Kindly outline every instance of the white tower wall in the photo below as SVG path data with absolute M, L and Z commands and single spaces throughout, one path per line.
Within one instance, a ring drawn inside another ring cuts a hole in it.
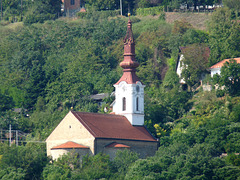
M 114 85 L 115 89 L 115 103 L 113 107 L 113 112 L 120 115 L 124 115 L 129 121 L 132 125 L 144 125 L 144 88 L 146 86 L 141 84 L 143 83 L 139 82 L 135 83 L 137 84 L 127 84 L 124 80 L 117 85 Z M 123 98 L 126 98 L 126 107 L 124 110 Z

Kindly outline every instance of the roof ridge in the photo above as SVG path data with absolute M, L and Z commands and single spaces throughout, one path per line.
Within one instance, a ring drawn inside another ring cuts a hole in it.
M 121 116 L 126 117 L 122 115 L 113 114 L 109 114 L 99 113 L 89 112 L 75 111 L 71 111 L 71 112 L 79 114 L 77 113 L 89 114 L 100 115 L 104 116 L 102 115 L 111 116 Z

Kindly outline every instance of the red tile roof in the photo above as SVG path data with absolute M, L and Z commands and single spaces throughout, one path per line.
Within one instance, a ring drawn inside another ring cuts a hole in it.
M 219 68 L 221 68 L 224 64 L 224 63 L 229 61 L 231 59 L 225 59 L 221 61 L 210 67 L 210 69 Z M 237 61 L 237 63 L 239 63 L 240 65 L 240 58 L 231 58 Z
M 71 141 L 69 141 L 65 143 L 54 147 L 52 148 L 51 149 L 51 150 L 56 149 L 67 149 L 71 148 L 80 149 L 85 149 L 90 148 L 85 146 L 84 146 Z
M 82 124 L 95 138 L 99 138 L 120 139 L 132 140 L 151 141 L 157 141 L 148 131 L 144 126 L 132 126 L 125 116 L 118 115 L 106 114 L 94 113 L 80 112 L 76 112 L 72 111 L 73 114 Z
M 120 82 L 124 81 L 128 84 L 135 84 L 139 81 L 142 82 L 140 80 L 135 73 L 136 72 L 132 72 L 131 71 L 127 72 L 124 72 L 122 76 L 118 82 L 116 84 L 117 86 Z
M 86 9 L 85 8 L 81 8 L 80 12 L 86 12 Z
M 108 148 L 113 148 L 111 147 L 116 148 L 129 148 L 131 147 L 124 144 L 121 144 L 114 142 L 106 146 Z

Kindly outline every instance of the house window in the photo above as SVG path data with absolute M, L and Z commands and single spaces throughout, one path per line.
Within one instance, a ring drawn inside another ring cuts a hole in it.
M 123 97 L 122 102 L 122 110 L 125 111 L 126 109 L 126 99 L 127 98 Z
M 139 111 L 139 98 L 137 96 L 136 101 L 136 111 Z
M 71 5 L 74 5 L 75 4 L 75 0 L 71 0 Z

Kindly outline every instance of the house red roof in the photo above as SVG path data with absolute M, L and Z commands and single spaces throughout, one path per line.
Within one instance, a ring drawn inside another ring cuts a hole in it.
M 85 146 L 84 146 L 71 141 L 69 141 L 65 143 L 54 147 L 52 148 L 51 149 L 51 150 L 56 149 L 67 149 L 71 148 L 80 149 L 85 149 L 90 148 Z
M 224 63 L 229 61 L 231 59 L 225 59 L 221 61 L 210 67 L 210 69 L 219 68 L 221 68 L 224 64 Z M 238 58 L 231 58 L 237 61 L 237 63 L 239 63 L 240 65 L 240 57 Z
M 127 145 L 114 142 L 106 146 L 108 148 L 130 148 L 130 146 L 127 146 Z
M 83 8 L 81 8 L 80 12 L 86 12 L 86 10 L 83 6 Z
M 72 111 L 73 114 L 90 133 L 96 138 L 120 139 L 132 140 L 151 141 L 157 141 L 148 131 L 145 127 L 146 126 L 132 126 L 125 116 L 108 114 L 93 113 L 83 112 L 76 112 Z

